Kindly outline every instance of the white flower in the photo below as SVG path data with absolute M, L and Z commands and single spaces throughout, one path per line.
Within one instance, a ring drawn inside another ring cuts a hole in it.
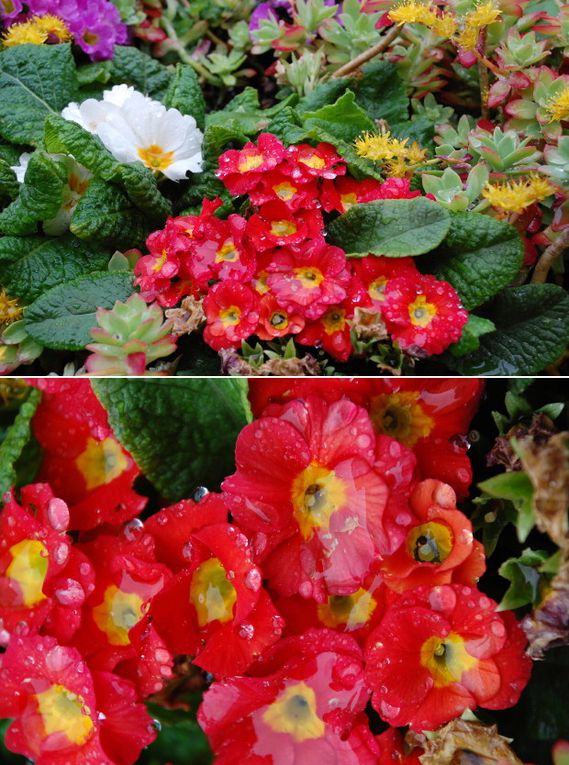
M 187 172 L 201 172 L 203 134 L 197 127 L 195 119 L 172 108 L 168 109 L 162 104 L 125 85 L 119 85 L 104 93 L 102 102 L 90 98 L 79 105 L 73 102 L 61 112 L 64 118 L 77 123 L 90 132 L 96 134 L 117 160 L 123 162 L 142 161 L 145 166 L 156 172 L 160 172 L 171 180 L 178 181 L 186 177 Z
M 11 167 L 16 176 L 18 182 L 21 184 L 23 183 L 29 162 L 32 154 L 27 152 L 20 155 L 19 160 L 19 164 Z

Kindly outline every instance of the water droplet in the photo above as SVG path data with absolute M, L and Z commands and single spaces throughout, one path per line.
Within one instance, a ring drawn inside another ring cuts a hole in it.
M 262 585 L 262 577 L 261 573 L 258 568 L 252 568 L 245 577 L 245 586 L 254 592 L 258 592 Z
M 64 579 L 64 586 L 55 590 L 54 595 L 56 599 L 61 605 L 68 606 L 81 606 L 85 599 L 85 593 L 82 586 L 78 581 L 71 579 Z
M 136 518 L 127 523 L 124 527 L 123 532 L 125 538 L 129 541 L 134 541 L 141 532 L 144 527 L 143 523 L 140 519 Z
M 238 631 L 238 635 L 242 638 L 247 640 L 251 640 L 254 636 L 255 632 L 255 629 L 253 625 L 249 623 L 245 623 L 240 626 Z
M 57 498 L 53 498 L 48 502 L 47 515 L 48 523 L 57 531 L 64 531 L 69 527 L 70 516 L 68 507 L 64 500 Z
M 188 542 L 183 546 L 182 551 L 182 557 L 186 560 L 190 561 L 192 559 L 193 553 L 193 544 L 190 542 Z
M 195 502 L 199 502 L 209 494 L 209 490 L 203 486 L 198 486 L 193 494 L 193 499 Z

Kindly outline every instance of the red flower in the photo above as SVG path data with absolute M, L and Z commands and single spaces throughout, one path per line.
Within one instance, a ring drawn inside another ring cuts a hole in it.
M 302 210 L 295 213 L 291 212 L 285 203 L 278 200 L 263 205 L 256 214 L 252 215 L 247 224 L 247 235 L 256 249 L 261 252 L 277 246 L 288 247 L 296 250 L 304 241 L 322 238 L 323 220 L 319 210 Z
M 262 574 L 253 561 L 248 538 L 234 526 L 224 523 L 218 523 L 201 529 L 192 534 L 186 544 L 187 565 L 163 592 L 153 599 L 151 610 L 152 621 L 172 652 L 193 654 L 195 664 L 217 675 L 240 674 L 247 670 L 251 663 L 282 635 L 282 620 L 262 586 Z
M 321 197 L 323 209 L 329 212 L 333 210 L 345 214 L 353 205 L 384 199 L 402 198 L 407 199 L 422 195 L 420 191 L 411 192 L 409 179 L 389 179 L 382 183 L 372 179 L 360 181 L 350 178 L 340 178 L 335 181 L 325 181 Z
M 412 258 L 389 258 L 370 255 L 361 259 L 355 259 L 351 262 L 353 273 L 362 283 L 366 294 L 366 305 L 371 305 L 379 312 L 381 312 L 385 297 L 386 289 L 394 278 L 401 277 L 417 278 L 419 273 Z
M 526 639 L 513 614 L 496 612 L 497 604 L 473 588 L 454 584 L 434 587 L 421 587 L 401 596 L 387 611 L 381 623 L 369 637 L 366 658 L 367 679 L 373 690 L 372 704 L 384 720 L 395 726 L 409 725 L 415 730 L 432 730 L 465 711 L 480 706 L 490 709 L 513 707 L 530 677 L 531 661 L 524 651 Z
M 288 150 L 287 164 L 281 168 L 283 172 L 290 175 L 293 180 L 303 181 L 307 182 L 314 178 L 331 179 L 345 175 L 347 169 L 345 161 L 336 151 L 332 145 L 325 143 L 321 143 L 314 147 L 308 144 L 301 144 L 290 146 Z
M 206 693 L 197 718 L 217 756 L 216 765 L 232 765 L 237 762 L 258 765 L 262 763 L 281 765 L 288 763 L 340 762 L 344 765 L 371 765 L 376 762 L 367 726 L 359 725 L 357 715 L 363 711 L 369 695 L 363 681 L 361 652 L 355 640 L 328 630 L 312 630 L 301 636 L 282 640 L 263 661 L 255 667 L 254 677 L 233 677 L 214 683 Z
M 388 520 L 384 515 L 390 491 L 383 477 L 373 466 L 375 459 L 375 438 L 367 412 L 345 399 L 328 406 L 320 399 L 309 397 L 305 400 L 295 400 L 274 412 L 275 416 L 266 416 L 246 427 L 239 436 L 236 447 L 237 472 L 223 482 L 224 495 L 235 521 L 254 535 L 256 550 L 265 560 L 265 572 L 276 591 L 284 595 L 300 594 L 322 602 L 328 594 L 351 594 L 360 587 L 375 557 L 403 539 L 404 531 L 400 528 L 399 537 L 386 531 Z
M 72 540 L 66 533 L 69 520 L 69 511 L 64 501 L 54 496 L 48 485 L 35 484 L 21 488 L 22 505 L 18 504 L 12 491 L 4 497 L 4 505 L 0 513 L 0 645 L 7 645 L 12 635 L 33 633 L 45 626 L 61 640 L 69 640 L 80 624 L 82 604 L 92 588 L 93 570 L 86 558 L 72 546 Z
M 303 330 L 305 325 L 305 320 L 301 315 L 297 314 L 290 315 L 286 310 L 280 307 L 274 297 L 270 294 L 266 294 L 261 298 L 260 305 L 260 312 L 259 325 L 256 332 L 257 336 L 262 340 L 270 340 L 276 337 L 281 337 L 297 334 Z
M 195 227 L 186 258 L 188 271 L 199 286 L 205 290 L 210 280 L 231 279 L 242 282 L 251 278 L 255 269 L 255 253 L 243 242 L 247 221 L 239 215 L 230 215 L 227 220 L 221 220 L 212 214 L 207 220 L 201 219 L 199 227 Z
M 471 522 L 456 507 L 456 495 L 450 486 L 434 480 L 426 480 L 417 485 L 411 497 L 410 503 L 414 516 L 412 524 L 407 527 L 407 536 L 400 548 L 382 561 L 380 569 L 386 583 L 391 589 L 402 592 L 421 585 L 446 584 L 452 582 L 474 586 L 485 569 L 485 558 L 483 545 L 473 538 Z
M 249 193 L 250 200 L 253 205 L 260 206 L 272 201 L 279 201 L 285 204 L 291 211 L 296 212 L 301 209 L 312 209 L 318 206 L 319 189 L 315 180 L 307 181 L 304 177 L 299 180 L 294 179 L 278 170 L 263 175 L 258 186 Z
M 254 334 L 259 320 L 259 300 L 257 294 L 247 286 L 231 281 L 218 283 L 210 290 L 203 303 L 207 323 L 204 332 L 204 341 L 215 350 L 240 347 L 241 341 Z
M 219 159 L 219 167 L 217 175 L 232 194 L 237 195 L 246 194 L 256 187 L 265 172 L 274 170 L 284 159 L 286 155 L 286 150 L 282 143 L 273 134 L 263 133 L 257 138 L 257 144 L 247 143 L 242 150 L 230 150 L 221 155 Z
M 346 304 L 329 307 L 323 315 L 316 321 L 309 323 L 298 336 L 298 342 L 303 345 L 321 347 L 333 357 L 341 362 L 347 362 L 353 350 L 349 320 L 353 315 L 353 309 Z
M 276 251 L 267 268 L 268 272 L 267 283 L 278 303 L 290 313 L 299 313 L 310 319 L 318 319 L 324 314 L 328 306 L 341 303 L 346 296 L 349 279 L 345 253 L 339 248 L 328 245 L 321 239 L 310 243 L 299 253 L 290 252 L 285 250 Z
M 70 528 L 82 530 L 91 529 L 102 523 L 117 525 L 129 520 L 142 511 L 146 503 L 146 498 L 136 493 L 131 486 L 140 472 L 132 458 L 117 441 L 108 423 L 107 414 L 93 392 L 89 380 L 72 380 L 34 379 L 29 382 L 43 391 L 42 399 L 32 422 L 33 432 L 44 451 L 38 479 L 49 483 L 55 494 L 70 505 Z
M 421 357 L 441 353 L 451 344 L 459 340 L 464 326 L 468 320 L 468 314 L 462 306 L 456 290 L 449 284 L 429 275 L 415 276 L 408 277 L 403 276 L 391 280 L 385 292 L 385 300 L 382 307 L 382 315 L 393 340 L 404 350 Z
M 129 682 L 109 673 L 90 672 L 78 651 L 72 647 L 61 647 L 53 637 L 14 638 L 0 661 L 0 718 L 15 718 L 5 734 L 5 745 L 12 751 L 30 758 L 38 765 L 85 765 L 90 762 L 99 765 L 131 765 L 137 760 L 141 750 L 153 741 L 155 734 L 145 706 L 137 701 L 133 686 Z

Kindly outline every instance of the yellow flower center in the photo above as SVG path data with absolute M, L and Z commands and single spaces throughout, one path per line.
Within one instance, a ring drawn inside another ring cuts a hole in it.
M 35 697 L 42 720 L 46 736 L 59 733 L 64 734 L 71 744 L 81 746 L 86 742 L 93 731 L 94 725 L 90 715 L 90 711 L 81 697 L 70 691 L 62 685 L 55 684 L 46 690 L 35 695 Z
M 569 119 L 569 87 L 566 86 L 559 94 L 551 98 L 546 104 L 545 109 L 548 115 L 548 123 Z
M 546 198 L 554 193 L 555 189 L 547 179 L 534 175 L 528 178 L 496 185 L 489 183 L 483 189 L 482 196 L 489 201 L 492 206 L 506 212 L 521 212 L 527 207 Z
M 12 561 L 6 569 L 6 574 L 9 579 L 18 583 L 21 592 L 23 603 L 26 607 L 33 607 L 46 598 L 43 592 L 43 586 L 48 568 L 48 551 L 45 545 L 39 540 L 25 539 L 10 547 L 8 551 L 12 557 Z
M 262 295 L 267 293 L 269 290 L 267 283 L 268 275 L 269 274 L 265 271 L 257 273 L 257 275 L 252 281 L 254 287 L 257 292 Z
M 437 308 L 435 304 L 429 303 L 424 295 L 419 295 L 414 302 L 409 305 L 408 310 L 411 322 L 414 326 L 418 326 L 425 328 L 429 325 L 437 313 Z
M 161 254 L 154 265 L 152 267 L 153 272 L 159 272 L 164 265 L 167 259 L 167 250 L 163 249 Z
M 270 316 L 269 322 L 275 329 L 279 330 L 286 329 L 289 323 L 287 314 L 277 311 Z
M 302 536 L 306 539 L 310 538 L 315 528 L 328 529 L 331 515 L 345 505 L 347 496 L 344 483 L 333 471 L 321 466 L 316 463 L 312 463 L 295 478 L 292 485 L 291 496 L 295 517 L 298 523 Z
M 100 441 L 89 437 L 84 451 L 76 458 L 75 463 L 85 480 L 88 491 L 109 483 L 121 475 L 128 467 L 128 459 L 118 442 L 112 436 Z
M 215 261 L 216 263 L 223 262 L 236 262 L 239 258 L 239 254 L 235 245 L 233 239 L 229 239 L 224 242 L 222 247 L 217 251 Z
M 348 194 L 340 195 L 340 199 L 343 207 L 345 211 L 349 210 L 352 207 L 357 204 L 357 197 L 356 193 L 350 193 Z
M 381 302 L 385 301 L 385 289 L 388 279 L 384 276 L 380 276 L 368 285 L 368 293 L 371 298 L 376 301 Z
M 143 615 L 143 599 L 135 593 L 128 593 L 121 590 L 116 585 L 110 585 L 105 592 L 103 602 L 93 609 L 93 618 L 98 628 L 107 635 L 108 640 L 111 645 L 125 646 L 130 644 L 129 631 L 139 622 Z
M 330 335 L 344 330 L 346 324 L 345 315 L 345 310 L 341 309 L 332 309 L 327 311 L 322 318 L 322 322 L 326 333 Z
M 273 190 L 280 199 L 284 201 L 290 201 L 296 194 L 298 189 L 289 182 L 284 182 L 273 186 Z
M 472 11 L 465 15 L 464 24 L 472 27 L 484 27 L 490 25 L 500 18 L 502 12 L 500 9 L 495 7 L 493 1 L 489 0 L 486 2 L 478 3 L 473 11 Z
M 296 278 L 304 288 L 312 289 L 318 287 L 324 279 L 322 272 L 317 268 L 305 267 L 294 268 L 294 273 Z
M 290 686 L 282 691 L 274 702 L 267 708 L 262 717 L 265 723 L 276 732 L 288 734 L 297 742 L 301 743 L 307 740 L 320 738 L 324 735 L 325 727 L 323 720 L 318 717 L 316 709 L 316 696 L 314 690 L 306 684 L 301 682 Z
M 235 588 L 229 580 L 225 568 L 217 558 L 211 558 L 200 565 L 193 574 L 190 587 L 190 600 L 196 610 L 199 626 L 203 627 L 213 621 L 218 621 L 224 623 L 232 620 L 237 596 Z
M 238 166 L 238 170 L 242 173 L 249 172 L 256 169 L 261 166 L 264 162 L 263 156 L 261 154 L 254 152 L 256 153 L 249 153 L 241 156 L 239 160 Z
M 444 687 L 460 681 L 464 673 L 474 668 L 477 664 L 477 659 L 468 653 L 465 647 L 463 638 L 454 632 L 445 637 L 433 636 L 427 639 L 421 647 L 420 660 L 422 665 L 428 669 L 432 676 L 436 688 Z
M 332 628 L 345 627 L 349 630 L 354 630 L 364 625 L 369 621 L 377 606 L 377 602 L 369 591 L 361 588 L 350 595 L 344 596 L 329 596 L 327 602 L 318 606 L 318 618 L 325 625 Z
M 425 562 L 439 564 L 445 561 L 448 557 L 453 547 L 453 536 L 449 527 L 443 524 L 435 522 L 430 522 L 414 527 L 407 537 L 407 549 L 411 557 L 417 561 L 423 563 Z
M 239 307 L 235 305 L 232 305 L 225 309 L 220 312 L 219 317 L 224 327 L 235 326 L 239 324 L 241 315 L 241 311 Z
M 407 155 L 408 150 L 407 145 L 408 139 L 401 139 L 391 138 L 390 132 L 386 131 L 378 134 L 366 133 L 355 141 L 355 145 L 356 153 L 360 156 L 375 161 L 379 161 L 396 158 L 396 157 L 403 158 Z
M 371 415 L 375 430 L 380 433 L 394 438 L 410 448 L 420 439 L 429 435 L 434 426 L 434 421 L 423 409 L 418 401 L 419 391 L 403 391 L 399 392 L 381 394 L 372 400 Z
M 0 326 L 10 324 L 22 318 L 23 314 L 23 310 L 20 306 L 17 299 L 10 298 L 4 290 L 0 290 Z
M 154 171 L 162 171 L 166 169 L 173 163 L 174 151 L 167 152 L 160 145 L 152 144 L 147 147 L 138 149 L 137 152 L 139 157 L 146 167 Z
M 299 157 L 299 161 L 312 169 L 321 169 L 325 167 L 326 163 L 322 157 L 315 153 L 302 153 Z
M 297 232 L 297 227 L 292 221 L 288 220 L 279 220 L 277 221 L 273 221 L 271 227 L 270 232 L 272 236 L 281 237 L 291 236 Z

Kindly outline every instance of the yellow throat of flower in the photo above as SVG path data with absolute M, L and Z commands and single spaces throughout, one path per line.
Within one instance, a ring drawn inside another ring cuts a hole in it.
M 324 735 L 325 727 L 323 720 L 318 717 L 316 707 L 316 696 L 314 690 L 306 684 L 301 682 L 290 686 L 281 692 L 277 699 L 269 706 L 263 714 L 263 720 L 274 731 L 290 735 L 296 742 L 301 743 L 307 740 L 320 738 Z
M 396 439 L 406 446 L 411 447 L 420 439 L 429 435 L 434 426 L 434 421 L 424 410 L 419 400 L 419 392 L 413 391 L 402 391 L 400 392 L 380 394 L 372 400 L 371 411 L 371 416 L 376 432 Z
M 295 478 L 292 487 L 291 496 L 295 517 L 302 535 L 305 539 L 309 539 L 313 533 L 314 529 L 328 529 L 332 514 L 345 505 L 347 497 L 344 483 L 333 471 L 321 466 L 316 463 L 312 463 Z
M 46 736 L 59 733 L 64 734 L 71 744 L 82 746 L 88 739 L 94 727 L 89 711 L 82 698 L 61 685 L 55 684 L 46 690 L 34 696 L 41 716 Z
M 477 659 L 467 652 L 463 638 L 454 632 L 445 637 L 433 636 L 425 641 L 421 648 L 420 660 L 422 665 L 428 669 L 432 676 L 436 688 L 444 687 L 460 681 L 464 673 L 474 668 L 478 664 Z
M 190 587 L 190 600 L 196 610 L 199 626 L 203 627 L 213 621 L 224 623 L 233 620 L 234 608 L 237 598 L 237 593 L 234 586 L 228 579 L 226 570 L 218 558 L 211 558 L 200 565 L 193 574 Z

